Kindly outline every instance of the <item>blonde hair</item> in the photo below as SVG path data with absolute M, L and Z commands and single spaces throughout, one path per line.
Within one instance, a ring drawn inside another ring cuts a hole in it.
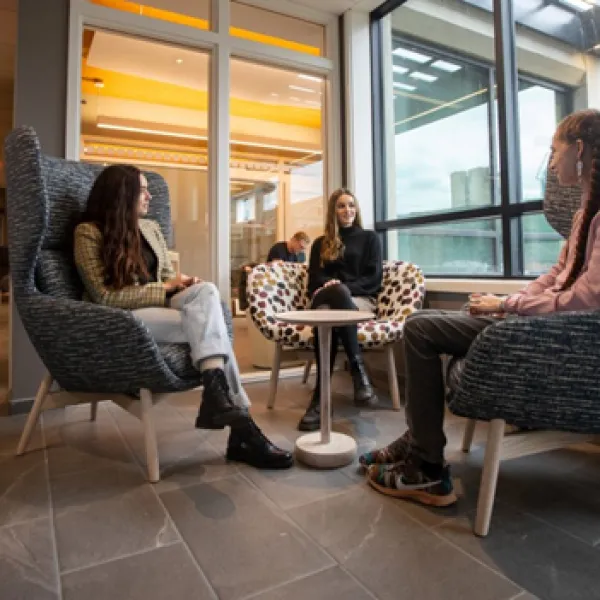
M 297 231 L 291 238 L 307 244 L 310 244 L 310 238 L 306 232 L 302 231 Z
M 336 213 L 336 208 L 337 202 L 340 197 L 345 195 L 349 196 L 354 200 L 356 209 L 356 216 L 353 224 L 362 228 L 362 221 L 359 204 L 354 194 L 348 188 L 339 188 L 332 193 L 328 201 L 324 238 L 322 243 L 320 256 L 322 267 L 326 261 L 334 261 L 344 256 L 344 245 L 339 233 L 339 225 Z

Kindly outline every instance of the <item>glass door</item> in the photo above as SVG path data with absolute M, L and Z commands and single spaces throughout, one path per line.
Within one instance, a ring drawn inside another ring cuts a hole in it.
M 230 214 L 231 284 L 234 314 L 235 350 L 242 374 L 269 369 L 272 365 L 274 344 L 264 338 L 240 308 L 240 285 L 244 267 L 265 261 L 272 245 L 277 242 L 288 241 L 297 231 L 305 231 L 312 240 L 323 232 L 323 169 L 323 80 L 312 75 L 235 58 L 231 60 L 230 134 Z M 301 365 L 294 356 L 288 356 L 284 366 Z

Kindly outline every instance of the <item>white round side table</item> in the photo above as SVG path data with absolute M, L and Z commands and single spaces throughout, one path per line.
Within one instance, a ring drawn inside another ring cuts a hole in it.
M 354 460 L 357 450 L 357 445 L 354 439 L 347 435 L 331 431 L 331 386 L 330 372 L 327 368 L 321 371 L 320 390 L 321 412 L 321 424 L 320 431 L 307 434 L 298 438 L 295 445 L 296 458 L 306 464 L 319 468 L 333 468 L 347 465 Z M 329 365 L 330 361 L 332 328 L 338 326 L 346 326 L 374 319 L 374 314 L 365 311 L 347 310 L 324 310 L 316 309 L 311 310 L 283 312 L 277 314 L 277 319 L 287 323 L 317 327 L 319 338 L 319 349 L 321 364 Z

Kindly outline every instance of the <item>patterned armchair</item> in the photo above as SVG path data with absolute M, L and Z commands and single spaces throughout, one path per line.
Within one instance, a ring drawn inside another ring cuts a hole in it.
M 5 140 L 9 248 L 14 299 L 25 328 L 47 371 L 38 391 L 16 453 L 24 453 L 44 405 L 61 406 L 78 402 L 90 402 L 94 420 L 98 400 L 111 399 L 143 420 L 149 477 L 152 482 L 159 481 L 159 465 L 151 411 L 153 405 L 170 393 L 188 390 L 201 385 L 200 373 L 192 367 L 186 344 L 156 344 L 144 324 L 127 311 L 81 301 L 83 288 L 73 261 L 73 230 L 84 208 L 91 186 L 102 167 L 43 156 L 34 129 L 22 126 L 12 132 Z M 153 197 L 149 217 L 157 220 L 168 241 L 171 233 L 169 195 L 165 181 L 156 173 L 145 173 Z M 228 329 L 232 335 L 231 315 L 224 305 Z M 54 381 L 60 387 L 58 392 L 49 392 Z
M 289 349 L 314 351 L 313 329 L 307 326 L 286 324 L 277 319 L 277 313 L 295 310 L 307 310 L 310 306 L 310 300 L 307 292 L 308 282 L 307 266 L 303 264 L 283 263 L 275 265 L 257 265 L 248 277 L 248 297 L 250 314 L 254 323 L 264 336 L 277 344 L 271 375 L 271 385 L 268 405 L 271 409 L 275 402 L 282 352 Z M 425 293 L 425 279 L 419 268 L 411 263 L 399 261 L 385 261 L 383 267 L 383 285 L 377 300 L 376 319 L 358 325 L 358 339 L 363 350 L 381 349 L 386 353 L 389 377 L 389 385 L 395 410 L 400 410 L 400 397 L 392 344 L 400 339 L 406 317 L 422 307 Z M 306 382 L 311 363 L 309 359 L 304 378 Z
M 600 380 L 598 341 L 600 337 L 600 311 L 559 313 L 545 316 L 509 318 L 485 329 L 474 342 L 465 358 L 454 358 L 450 361 L 447 379 L 449 408 L 454 413 L 468 419 L 463 441 L 463 451 L 469 452 L 477 420 L 490 422 L 475 527 L 475 534 L 486 536 L 489 530 L 500 460 L 534 452 L 539 452 L 583 441 L 580 433 L 587 436 L 600 433 L 600 404 L 597 399 Z M 573 215 L 580 205 L 581 193 L 580 188 L 559 188 L 554 174 L 548 172 L 543 211 L 552 227 L 565 238 L 569 236 Z M 518 427 L 519 435 L 504 438 L 506 425 Z

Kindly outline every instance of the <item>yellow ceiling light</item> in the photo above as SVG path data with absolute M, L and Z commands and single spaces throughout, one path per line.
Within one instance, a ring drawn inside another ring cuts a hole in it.
M 102 97 L 110 97 L 194 110 L 207 111 L 209 98 L 207 90 L 201 90 L 141 77 L 123 74 L 115 71 L 94 68 L 87 65 L 87 59 L 82 60 L 82 93 Z M 230 97 L 230 115 L 240 117 L 246 117 L 264 121 L 303 126 L 317 129 L 321 128 L 321 111 L 313 108 L 253 101 Z M 101 79 L 106 86 L 101 90 L 95 87 L 93 81 Z
M 117 130 L 121 131 L 180 138 L 200 140 L 207 140 L 207 135 L 201 130 L 195 130 L 188 128 L 166 124 L 157 124 L 118 118 L 99 117 L 96 124 L 98 128 L 103 129 Z
M 188 26 L 204 30 L 210 30 L 210 24 L 208 20 L 189 16 L 178 13 L 155 8 L 139 3 L 122 0 L 88 0 L 94 4 L 118 10 L 169 22 Z M 287 40 L 278 37 L 258 33 L 236 27 L 230 27 L 230 35 L 268 45 L 280 47 L 315 56 L 321 56 L 321 50 L 317 47 Z
M 139 3 L 123 0 L 89 0 L 91 3 L 125 12 L 141 15 L 160 20 L 193 27 L 197 29 L 208 30 L 209 26 L 208 20 L 193 17 L 174 12 L 159 9 Z
M 208 138 L 204 130 L 187 128 L 175 125 L 156 123 L 109 117 L 99 117 L 96 124 L 98 128 L 105 129 L 170 137 L 200 140 L 207 140 Z M 322 155 L 321 149 L 310 148 L 273 143 L 261 142 L 252 140 L 234 139 L 230 139 L 230 145 L 240 145 L 249 147 L 315 155 Z

